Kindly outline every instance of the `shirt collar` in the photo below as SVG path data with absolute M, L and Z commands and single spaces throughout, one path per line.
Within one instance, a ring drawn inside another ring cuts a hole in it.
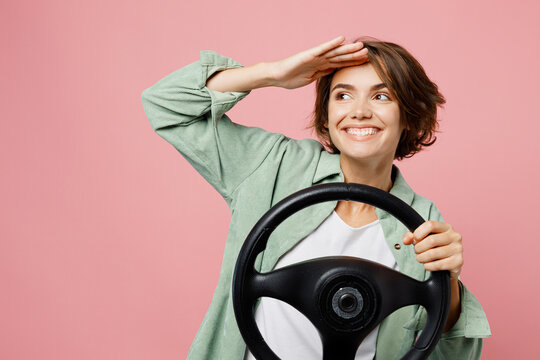
M 343 175 L 341 171 L 340 164 L 340 154 L 335 154 L 322 150 L 313 179 L 312 183 L 315 184 L 319 182 L 323 179 L 331 176 L 340 174 L 343 180 Z
M 341 181 L 344 181 L 344 177 L 341 170 L 340 163 L 340 154 L 334 154 L 326 151 L 322 151 L 313 179 L 313 185 L 328 177 L 338 175 L 340 176 Z M 399 168 L 393 163 L 392 169 L 393 185 L 390 191 L 391 194 L 401 199 L 409 205 L 411 205 L 414 197 L 414 192 L 406 182 Z

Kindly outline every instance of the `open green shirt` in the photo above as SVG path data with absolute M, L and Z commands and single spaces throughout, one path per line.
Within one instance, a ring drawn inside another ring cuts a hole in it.
M 231 286 L 235 263 L 243 242 L 254 225 L 271 207 L 288 195 L 316 184 L 345 181 L 340 166 L 340 155 L 328 153 L 318 141 L 311 139 L 294 140 L 282 134 L 269 132 L 257 127 L 249 127 L 234 123 L 225 113 L 250 92 L 219 92 L 208 89 L 205 85 L 208 78 L 216 71 L 243 66 L 233 60 L 211 51 L 201 51 L 199 60 L 168 75 L 141 93 L 145 112 L 155 132 L 178 150 L 181 154 L 223 197 L 231 210 L 231 220 L 219 280 L 211 304 L 189 351 L 188 359 L 225 360 L 242 360 L 247 349 L 237 326 L 232 305 Z M 461 297 L 461 315 L 452 329 L 443 335 L 429 359 L 479 359 L 482 347 L 482 339 L 491 335 L 488 322 L 480 304 L 460 281 Z M 294 214 L 277 227 L 270 237 L 266 248 L 258 258 L 257 269 L 264 272 L 272 270 L 280 257 L 319 226 L 337 205 L 337 200 L 310 206 Z M 376 359 L 398 359 L 408 351 L 426 322 L 426 311 L 417 304 L 398 309 L 382 322 L 378 333 Z M 403 224 L 383 210 L 377 208 L 377 214 L 387 242 L 402 273 L 419 280 L 425 280 L 430 275 L 416 259 L 413 246 L 403 246 L 402 237 L 408 230 Z M 415 193 L 405 181 L 397 166 L 392 165 L 393 186 L 390 192 L 414 208 L 424 219 L 444 221 L 439 211 L 431 201 Z

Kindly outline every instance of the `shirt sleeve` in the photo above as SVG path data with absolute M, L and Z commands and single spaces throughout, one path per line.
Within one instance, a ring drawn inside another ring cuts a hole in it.
M 486 315 L 479 302 L 459 279 L 460 294 L 461 296 L 461 310 L 459 318 L 451 329 L 447 332 L 442 334 L 440 339 L 435 349 L 429 357 L 428 360 L 476 359 L 480 359 L 482 348 L 482 339 L 490 337 L 491 333 L 488 321 Z M 406 328 L 413 330 L 421 331 L 425 325 L 427 318 L 426 310 L 420 307 L 413 322 L 406 325 Z M 435 205 L 433 204 L 430 211 L 429 219 L 444 222 L 442 215 Z
M 234 191 L 263 161 L 277 143 L 285 138 L 282 134 L 269 132 L 257 127 L 251 127 L 233 123 L 225 113 L 239 101 L 249 94 L 249 92 L 217 92 L 206 87 L 206 80 L 217 71 L 243 66 L 235 61 L 211 51 L 200 51 L 200 59 L 168 75 L 142 92 L 141 99 L 145 113 L 154 131 L 173 146 L 222 196 L 230 207 Z

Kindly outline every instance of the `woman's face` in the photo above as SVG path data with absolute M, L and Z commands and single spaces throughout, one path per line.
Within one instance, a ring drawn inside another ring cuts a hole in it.
M 388 161 L 392 163 L 399 140 L 404 127 L 400 123 L 400 113 L 398 104 L 376 72 L 372 64 L 367 63 L 357 66 L 342 68 L 334 74 L 330 89 L 328 108 L 328 122 L 327 126 L 332 142 L 341 152 L 341 156 L 347 158 L 344 160 L 367 160 L 378 164 L 382 161 Z

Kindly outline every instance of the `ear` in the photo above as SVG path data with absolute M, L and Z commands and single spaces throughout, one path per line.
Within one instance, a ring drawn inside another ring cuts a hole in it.
M 326 128 L 328 131 L 328 122 L 327 121 L 323 124 L 324 128 Z

